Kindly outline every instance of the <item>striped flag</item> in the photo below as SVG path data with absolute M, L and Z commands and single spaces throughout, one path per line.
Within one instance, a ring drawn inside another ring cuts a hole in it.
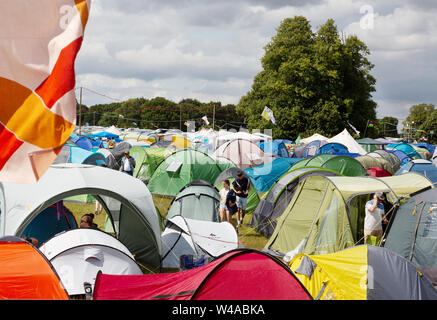
M 274 124 L 276 125 L 276 123 L 275 118 L 271 109 L 266 106 L 265 107 L 262 113 L 262 117 L 268 121 L 270 121 Z
M 76 123 L 76 107 L 74 62 L 82 44 L 84 31 L 88 18 L 91 0 L 40 0 L 36 1 L 22 0 L 0 0 L 0 127 L 0 181 L 23 183 L 35 183 L 50 166 L 73 131 Z

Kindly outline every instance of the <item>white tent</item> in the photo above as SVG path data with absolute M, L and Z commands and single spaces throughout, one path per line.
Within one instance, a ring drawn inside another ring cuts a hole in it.
M 115 170 L 97 166 L 77 164 L 64 164 L 60 165 L 52 165 L 40 179 L 37 183 L 33 184 L 0 183 L 0 201 L 1 205 L 0 226 L 0 236 L 11 235 L 20 236 L 25 229 L 39 213 L 61 200 L 80 195 L 89 194 L 95 197 L 102 205 L 109 217 L 118 238 L 136 256 L 136 260 L 151 267 L 159 267 L 161 251 L 160 230 L 160 221 L 150 192 L 142 181 L 131 176 Z
M 334 143 L 340 143 L 347 147 L 350 153 L 357 153 L 361 155 L 365 155 L 367 152 L 361 146 L 349 133 L 345 128 L 342 132 L 331 138 L 326 141 L 330 143 L 336 142 Z
M 112 236 L 101 231 L 90 229 L 76 229 L 59 234 L 51 239 L 39 248 L 51 263 L 58 274 L 69 295 L 80 295 L 85 294 L 84 283 L 89 282 L 93 289 L 97 273 L 100 271 L 106 274 L 117 275 L 139 275 L 143 274 L 141 270 L 135 261 L 133 256 L 129 251 L 122 243 Z
M 162 245 L 164 254 L 162 264 L 163 268 L 180 268 L 180 257 L 183 255 L 204 255 L 208 258 L 213 258 L 231 250 L 238 248 L 238 236 L 236 231 L 230 223 L 226 222 L 219 223 L 200 220 L 196 220 L 185 218 L 181 216 L 175 216 L 167 221 L 166 227 L 162 235 Z
M 311 136 L 300 140 L 299 144 L 307 144 L 317 140 L 319 140 L 323 141 L 328 140 L 328 138 L 322 135 L 316 133 Z

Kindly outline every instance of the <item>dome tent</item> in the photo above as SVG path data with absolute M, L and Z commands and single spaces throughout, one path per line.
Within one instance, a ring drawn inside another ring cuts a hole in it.
M 219 209 L 220 196 L 218 190 L 213 185 L 206 181 L 198 180 L 199 181 L 194 181 L 183 187 L 173 200 L 167 213 L 166 219 L 170 219 L 178 215 L 180 215 L 186 218 L 215 222 L 220 222 Z
M 290 270 L 283 263 L 267 253 L 246 249 L 236 249 L 221 256 L 206 265 L 190 270 L 174 273 L 164 273 L 152 275 L 128 276 L 115 276 L 98 273 L 94 294 L 94 300 L 231 300 L 312 300 L 311 296 Z
M 309 159 L 304 159 L 296 163 L 291 167 L 289 171 L 305 167 L 316 167 L 328 169 L 339 173 L 346 176 L 362 176 L 366 175 L 366 171 L 360 163 L 355 159 L 351 157 L 327 154 L 321 154 Z
M 248 140 L 242 139 L 234 139 L 224 143 L 215 150 L 214 155 L 218 157 L 223 157 L 228 159 L 232 161 L 238 168 L 244 169 L 261 165 L 270 162 L 277 158 L 274 155 L 265 153 L 262 149 L 253 142 Z
M 171 153 L 168 149 L 162 148 L 152 148 L 136 147 L 132 147 L 128 153 L 134 158 L 136 165 L 133 174 L 133 176 L 147 183 L 160 163 L 164 160 L 166 156 L 170 155 Z
M 0 184 L 0 200 L 2 207 L 0 211 L 6 213 L 0 216 L 0 231 L 5 235 L 13 235 L 20 236 L 33 219 L 43 210 L 61 200 L 70 197 L 85 194 L 91 194 L 100 202 L 107 213 L 113 230 L 117 237 L 134 255 L 138 262 L 153 269 L 159 268 L 161 251 L 160 242 L 160 221 L 151 194 L 145 185 L 139 180 L 121 172 L 102 167 L 72 164 L 52 165 L 36 184 L 18 184 L 5 182 Z
M 151 193 L 163 196 L 176 196 L 183 187 L 193 181 L 202 180 L 214 183 L 216 179 L 225 168 L 232 166 L 230 163 L 222 163 L 215 160 L 206 153 L 193 149 L 182 149 L 173 153 L 164 159 L 158 166 L 149 181 L 148 186 Z
M 437 291 L 427 279 L 406 259 L 387 249 L 369 245 L 362 245 L 343 250 L 335 253 L 320 255 L 310 255 L 302 254 L 295 257 L 290 263 L 290 268 L 311 294 L 314 299 L 321 300 L 437 300 Z
M 162 268 L 181 268 L 181 256 L 203 256 L 204 262 L 209 261 L 224 253 L 238 248 L 238 236 L 234 227 L 229 222 L 215 222 L 200 220 L 194 220 L 178 215 L 166 220 L 166 226 L 161 238 L 163 251 L 162 264 Z
M 370 177 L 311 176 L 300 182 L 293 198 L 279 219 L 273 234 L 265 246 L 265 250 L 271 250 L 280 254 L 290 256 L 297 253 L 320 254 L 336 252 L 351 246 L 363 239 L 364 209 L 365 203 L 372 198 L 373 194 L 378 191 L 386 193 L 388 199 L 393 205 L 401 197 L 408 197 L 411 193 L 422 189 L 431 186 L 431 182 L 423 176 L 413 173 L 403 175 L 378 178 Z
M 68 295 L 57 273 L 51 264 L 39 250 L 27 242 L 17 237 L 9 236 L 0 238 L 0 296 L 2 299 L 25 300 L 69 300 Z
M 40 247 L 40 250 L 52 264 L 54 268 L 59 274 L 64 285 L 67 291 L 70 296 L 81 295 L 85 294 L 84 282 L 89 282 L 93 288 L 96 275 L 100 271 L 110 274 L 116 274 L 125 275 L 134 274 L 138 275 L 143 273 L 135 261 L 133 256 L 125 246 L 114 237 L 101 231 L 93 229 L 76 229 L 58 234 Z M 66 270 L 74 271 L 74 275 L 70 272 L 66 272 Z
M 260 142 L 257 144 L 264 152 L 276 155 L 280 157 L 289 157 L 289 153 L 287 148 L 284 142 L 275 140 L 274 141 L 262 142 Z
M 79 147 L 74 146 L 65 144 L 62 148 L 60 152 L 56 158 L 53 162 L 53 164 L 74 163 L 96 165 L 102 165 L 102 164 L 106 165 L 107 163 L 105 156 L 99 152 L 94 152 L 88 151 Z
M 430 161 L 428 160 L 418 159 L 416 160 L 412 160 L 402 166 L 395 174 L 395 175 L 399 175 L 408 172 L 416 172 L 423 175 L 429 179 L 433 184 L 437 184 L 437 167 Z
M 255 190 L 254 184 L 250 177 L 245 171 L 240 169 L 236 167 L 232 167 L 226 170 L 225 170 L 219 175 L 213 185 L 219 190 L 223 189 L 222 182 L 228 178 L 232 186 L 233 180 L 237 179 L 237 175 L 238 171 L 243 171 L 243 175 L 249 179 L 251 186 L 248 194 L 247 201 L 247 212 L 252 212 L 257 206 L 260 200 L 259 196 L 256 189 Z
M 364 170 L 369 170 L 370 168 L 374 168 L 378 167 L 383 169 L 388 172 L 392 175 L 394 174 L 394 170 L 393 167 L 390 162 L 383 158 L 369 155 L 364 155 L 356 158 L 356 160 L 366 169 Z
M 310 175 L 319 175 L 334 176 L 339 174 L 330 170 L 319 168 L 302 168 L 298 169 L 292 170 L 282 176 L 269 190 L 263 197 L 253 213 L 250 225 L 253 228 L 258 232 L 269 238 L 275 229 L 277 220 L 287 207 L 293 196 L 297 186 L 301 180 Z

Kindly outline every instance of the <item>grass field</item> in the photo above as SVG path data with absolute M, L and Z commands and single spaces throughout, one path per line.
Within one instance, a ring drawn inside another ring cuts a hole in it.
M 239 229 L 238 236 L 239 234 L 239 240 L 244 247 L 260 250 L 264 247 L 268 239 L 248 226 L 247 224 L 251 222 L 252 214 L 248 213 L 245 217 L 242 225 Z M 95 212 L 95 204 L 93 203 L 87 204 L 83 203 L 65 202 L 65 206 L 73 213 L 78 223 L 80 222 L 80 219 L 83 214 Z M 164 219 L 173 199 L 156 196 L 152 196 L 156 207 L 161 215 L 162 219 Z M 94 222 L 98 225 L 99 229 L 103 230 L 106 218 L 106 214 L 103 210 L 103 213 L 95 216 Z

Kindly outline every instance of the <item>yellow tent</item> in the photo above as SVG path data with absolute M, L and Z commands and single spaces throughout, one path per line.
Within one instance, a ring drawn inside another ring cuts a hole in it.
M 171 145 L 172 145 L 178 149 L 182 149 L 187 148 L 192 146 L 192 143 L 188 140 L 182 136 L 174 135 L 173 134 Z

